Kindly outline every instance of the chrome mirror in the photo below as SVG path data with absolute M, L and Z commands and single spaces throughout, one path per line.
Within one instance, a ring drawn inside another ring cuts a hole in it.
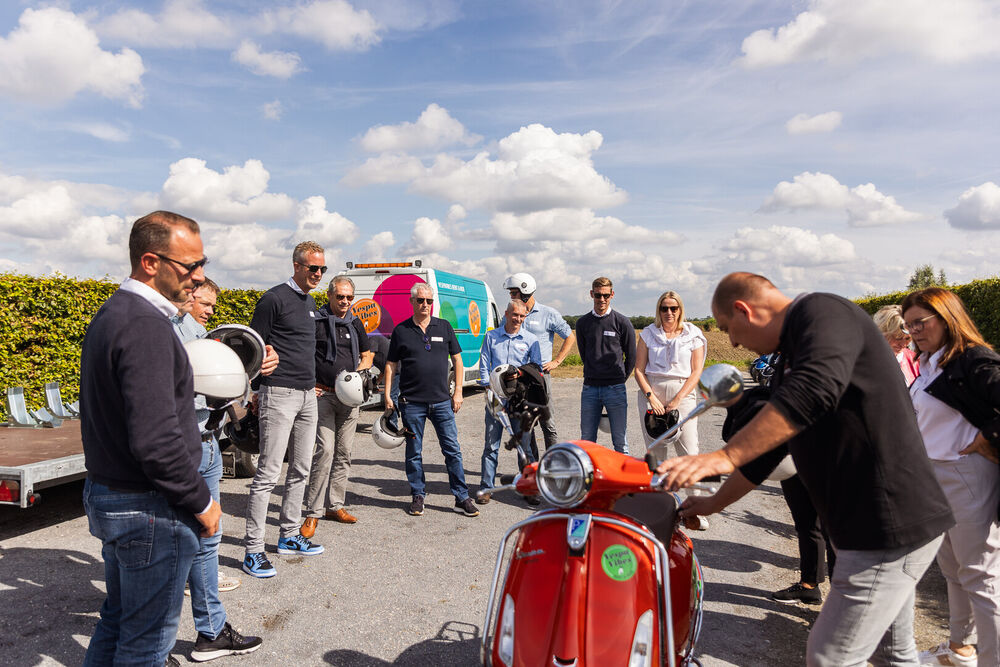
M 699 380 L 699 388 L 706 402 L 713 406 L 727 403 L 741 395 L 743 390 L 743 380 L 742 373 L 732 365 L 724 364 L 716 364 L 703 370 Z

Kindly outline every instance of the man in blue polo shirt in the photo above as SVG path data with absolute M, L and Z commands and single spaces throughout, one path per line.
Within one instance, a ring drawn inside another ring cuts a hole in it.
M 391 336 L 385 375 L 385 387 L 391 387 L 394 376 L 400 376 L 400 412 L 404 426 L 407 430 L 405 469 L 413 497 L 407 512 L 417 517 L 424 512 L 425 480 L 422 464 L 422 441 L 426 419 L 431 419 L 445 458 L 451 492 L 455 497 L 455 512 L 477 517 L 479 513 L 468 494 L 454 414 L 460 409 L 463 399 L 460 379 L 464 376 L 461 350 L 453 329 L 447 321 L 432 316 L 434 297 L 429 284 L 419 282 L 412 287 L 410 300 L 414 315 L 396 326 Z M 455 392 L 449 396 L 449 356 L 454 364 Z M 385 394 L 385 405 L 387 412 L 395 408 L 392 398 Z
M 500 365 L 507 364 L 518 366 L 528 363 L 534 363 L 541 367 L 541 355 L 539 341 L 535 335 L 523 329 L 522 325 L 527 315 L 527 305 L 519 299 L 510 301 L 507 307 L 502 327 L 491 330 L 486 334 L 480 355 L 480 384 L 488 387 L 491 371 Z M 482 458 L 482 473 L 480 489 L 493 489 L 498 461 L 499 446 L 503 435 L 503 425 L 493 417 L 488 408 L 485 415 L 485 440 Z M 476 504 L 487 504 L 492 496 L 487 493 L 476 497 Z M 535 504 L 536 497 L 532 496 L 528 499 L 529 504 Z

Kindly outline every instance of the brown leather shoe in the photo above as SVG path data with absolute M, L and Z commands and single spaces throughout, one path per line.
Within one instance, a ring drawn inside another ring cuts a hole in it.
M 300 534 L 304 537 L 308 539 L 314 536 L 318 523 L 318 519 L 313 517 L 307 517 L 301 527 Z
M 327 510 L 325 516 L 328 519 L 347 524 L 352 524 L 357 523 L 358 519 L 350 514 L 343 507 L 336 510 Z

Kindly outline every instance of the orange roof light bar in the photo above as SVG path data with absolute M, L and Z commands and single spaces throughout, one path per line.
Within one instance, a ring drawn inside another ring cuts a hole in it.
M 413 266 L 413 262 L 395 262 L 393 263 L 362 263 L 354 264 L 354 268 L 389 268 L 398 267 L 400 268 Z

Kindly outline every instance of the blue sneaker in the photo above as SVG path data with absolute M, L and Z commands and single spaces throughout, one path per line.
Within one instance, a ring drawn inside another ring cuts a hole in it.
M 313 543 L 302 535 L 297 535 L 287 538 L 279 538 L 277 546 L 277 553 L 287 555 L 318 555 L 324 552 L 324 547 Z
M 258 578 L 268 578 L 276 575 L 276 571 L 263 552 L 251 553 L 246 554 L 242 567 L 246 573 Z

